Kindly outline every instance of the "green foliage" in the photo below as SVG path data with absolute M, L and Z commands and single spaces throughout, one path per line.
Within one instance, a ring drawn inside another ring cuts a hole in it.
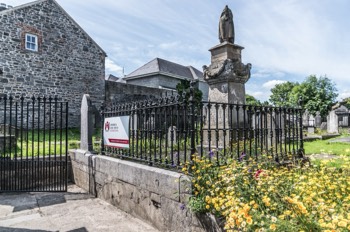
M 337 96 L 337 90 L 334 83 L 330 79 L 325 76 L 322 76 L 318 78 L 314 75 L 310 75 L 305 81 L 300 84 L 299 83 L 287 82 L 277 85 L 271 90 L 272 94 L 270 97 L 270 101 L 274 106 L 295 107 L 299 105 L 305 109 L 307 109 L 310 114 L 315 115 L 318 110 L 323 118 L 326 116 L 334 103 Z
M 270 104 L 266 101 L 262 102 L 254 97 L 255 96 L 252 96 L 248 94 L 246 94 L 246 103 L 247 105 L 262 106 L 266 106 Z
M 350 97 L 343 99 L 342 103 L 349 109 L 350 107 Z
M 188 80 L 182 80 L 176 85 L 176 89 L 179 95 L 182 96 L 184 95 L 186 100 L 189 100 L 191 95 L 190 90 L 191 82 Z M 195 87 L 194 90 L 194 100 L 196 103 L 200 103 L 202 100 L 202 95 L 203 95 L 202 91 Z
M 292 101 L 291 96 L 292 98 L 291 94 L 290 94 L 293 89 L 294 88 L 300 84 L 292 82 L 287 81 L 287 82 L 279 84 L 278 84 L 273 88 L 271 90 L 272 94 L 270 97 L 269 101 L 274 105 L 280 107 L 282 106 L 287 107 L 293 107 L 297 106 L 296 102 Z
M 295 103 L 301 100 L 301 106 L 306 109 L 307 109 L 310 114 L 315 115 L 318 110 L 323 118 L 326 116 L 334 103 L 338 95 L 337 90 L 334 83 L 330 79 L 325 76 L 322 76 L 318 78 L 314 75 L 310 75 L 304 82 L 292 89 L 291 95 L 292 101 Z

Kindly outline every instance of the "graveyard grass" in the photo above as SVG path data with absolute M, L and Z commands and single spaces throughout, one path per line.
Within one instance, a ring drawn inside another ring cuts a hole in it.
M 31 155 L 38 156 L 60 154 L 65 151 L 66 145 L 66 130 L 53 130 L 49 131 L 35 130 L 30 130 L 28 131 L 24 131 L 23 135 L 19 134 L 16 147 L 11 149 L 12 150 L 7 149 L 5 153 L 11 153 L 11 156 L 21 158 L 19 157 L 33 156 Z M 75 128 L 69 128 L 67 132 L 68 136 L 68 149 L 75 149 L 79 148 L 80 138 L 80 133 L 79 129 Z M 100 129 L 96 129 L 92 139 L 95 144 L 96 151 L 100 149 L 99 145 L 100 137 Z M 51 142 L 48 142 L 50 138 Z
M 339 155 L 350 156 L 350 145 L 349 143 L 335 142 L 330 142 L 330 140 L 317 140 L 309 142 L 305 141 L 304 143 L 304 147 L 306 155 L 319 154 L 324 154 Z
M 189 207 L 194 211 L 198 213 L 208 212 L 214 214 L 224 222 L 224 228 L 228 231 L 350 231 L 350 164 L 349 157 L 344 157 L 340 167 L 334 168 L 328 166 L 329 161 L 325 160 L 314 166 L 302 165 L 297 163 L 292 167 L 283 167 L 274 165 L 272 157 L 266 157 L 258 163 L 252 159 L 240 161 L 232 160 L 227 165 L 220 167 L 213 166 L 209 160 L 194 156 L 194 165 L 183 168 L 183 172 L 190 172 L 193 177 L 192 182 L 194 194 L 190 200 Z

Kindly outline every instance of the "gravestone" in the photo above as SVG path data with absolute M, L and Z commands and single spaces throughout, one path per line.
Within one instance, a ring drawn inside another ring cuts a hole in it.
M 336 110 L 331 110 L 333 111 L 330 111 L 328 116 L 327 117 L 327 132 L 330 133 L 338 133 L 338 126 L 339 128 L 338 121 L 338 117 L 335 111 Z
M 83 150 L 91 152 L 93 151 L 92 137 L 93 131 L 93 108 L 92 103 L 88 94 L 84 94 L 82 99 L 81 108 L 81 130 L 80 149 Z
M 319 111 L 316 112 L 315 121 L 315 125 L 318 129 L 321 125 L 322 123 L 322 118 Z
M 322 122 L 320 126 L 320 130 L 327 130 L 327 122 Z
M 219 31 L 219 37 L 221 43 L 208 50 L 211 52 L 211 63 L 209 66 L 203 65 L 203 71 L 204 79 L 209 85 L 208 99 L 210 102 L 234 104 L 245 104 L 245 83 L 249 80 L 250 76 L 251 64 L 243 64 L 241 60 L 241 54 L 244 47 L 234 44 L 234 29 L 232 13 L 227 5 L 220 16 Z M 210 129 L 211 136 L 208 136 L 209 132 L 204 134 L 204 143 L 208 143 L 208 137 L 212 138 L 216 138 L 215 128 L 221 132 L 229 127 L 233 128 L 244 123 L 244 117 L 245 111 L 241 110 L 233 113 L 234 117 L 233 120 L 228 120 L 228 117 L 224 118 L 220 118 L 223 115 L 229 115 L 229 107 L 225 109 L 220 108 L 218 113 L 214 110 L 210 111 L 203 129 L 206 130 Z M 223 139 L 224 135 L 220 134 L 218 143 L 220 147 L 224 143 Z M 227 22 L 221 22 L 224 17 Z M 214 139 L 216 145 L 216 139 Z
M 168 145 L 170 146 L 171 144 L 175 144 L 177 143 L 176 132 L 177 128 L 174 126 L 170 126 L 168 129 Z
M 302 116 L 302 125 L 305 127 L 309 126 L 309 114 L 308 110 L 305 110 L 305 111 Z

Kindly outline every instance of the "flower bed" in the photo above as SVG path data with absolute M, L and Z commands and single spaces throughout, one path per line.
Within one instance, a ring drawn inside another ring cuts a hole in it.
M 225 223 L 224 228 L 229 231 L 350 231 L 350 183 L 349 158 L 345 158 L 341 168 L 330 168 L 324 163 L 318 166 L 311 166 L 304 164 L 299 165 L 279 166 L 275 164 L 268 158 L 258 163 L 253 160 L 237 161 L 230 161 L 227 165 L 219 167 L 212 164 L 216 161 L 194 157 L 194 165 L 183 168 L 184 172 L 190 172 L 193 177 L 193 196 L 190 200 L 189 205 L 194 212 L 209 212 L 224 219 Z

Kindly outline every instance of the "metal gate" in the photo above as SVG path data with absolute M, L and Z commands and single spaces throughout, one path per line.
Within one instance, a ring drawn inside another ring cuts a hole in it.
M 59 101 L 57 97 L 34 97 L 28 98 L 7 96 L 0 96 L 0 192 L 31 191 L 67 191 L 67 182 L 68 178 L 67 174 L 68 140 L 68 102 Z

